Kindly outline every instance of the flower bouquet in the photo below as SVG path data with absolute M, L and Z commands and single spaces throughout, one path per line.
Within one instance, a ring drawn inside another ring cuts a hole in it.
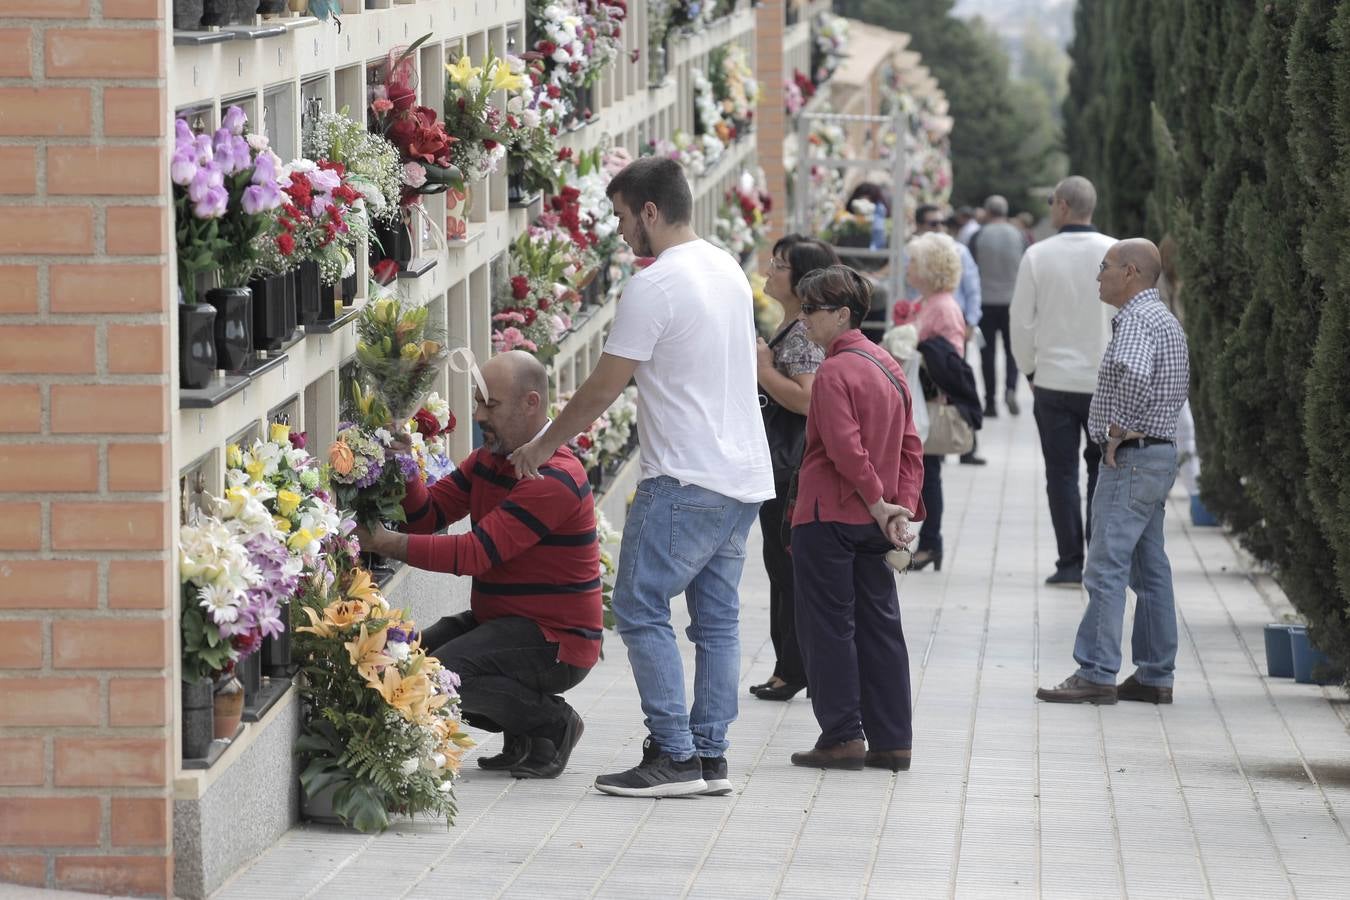
M 756 106 L 759 100 L 760 88 L 745 50 L 740 44 L 726 44 L 712 52 L 709 63 L 709 75 L 721 118 L 730 127 L 731 139 L 744 135 L 752 125 Z
M 811 58 L 811 65 L 814 83 L 819 84 L 828 79 L 847 55 L 847 49 L 849 38 L 849 25 L 848 20 L 829 11 L 822 11 L 814 18 L 812 30 L 813 40 Z
M 428 327 L 429 306 L 415 306 L 397 298 L 387 297 L 368 303 L 357 320 L 358 341 L 356 355 L 363 382 L 383 405 L 390 417 L 386 422 L 403 422 L 410 418 L 422 404 L 433 382 L 443 369 L 449 354 L 441 336 Z
M 450 186 L 463 190 L 464 176 L 451 160 L 451 148 L 457 139 L 448 134 L 434 109 L 416 104 L 416 78 L 413 56 L 417 48 L 432 35 L 427 34 L 405 49 L 395 48 L 389 55 L 382 84 L 376 87 L 370 106 L 375 129 L 397 148 L 404 166 L 404 179 L 400 202 L 405 206 L 417 203 L 421 195 L 444 192 Z
M 771 208 L 771 197 L 762 186 L 762 170 L 758 178 L 747 171 L 742 173 L 736 184 L 727 191 L 714 226 L 714 242 L 722 246 L 739 259 L 744 261 L 764 242 L 768 225 L 765 215 Z
M 365 393 L 357 382 L 350 387 L 360 421 L 340 423 L 336 439 L 329 448 L 326 472 L 338 509 L 350 510 L 357 521 L 364 523 L 407 521 L 401 503 L 406 494 L 406 481 L 420 474 L 417 460 L 394 436 L 387 426 L 392 418 L 387 407 L 372 393 Z
M 493 302 L 493 349 L 498 353 L 514 349 L 528 350 L 546 363 L 556 353 L 558 340 L 571 328 L 571 316 L 580 306 L 580 297 L 568 283 L 578 270 L 575 259 L 577 252 L 570 235 L 560 228 L 535 225 L 515 240 L 510 255 L 509 280 L 499 287 Z
M 391 814 L 434 816 L 452 824 L 456 810 L 452 783 L 464 749 L 473 745 L 457 719 L 459 678 L 421 648 L 416 628 L 401 611 L 391 609 L 365 570 L 356 567 L 356 546 L 342 536 L 333 535 L 327 546 L 328 570 L 310 579 L 292 617 L 297 621 L 295 649 L 303 662 L 298 686 L 305 703 L 305 720 L 296 746 L 303 768 L 299 779 L 310 803 L 326 795 L 338 820 L 362 832 L 381 832 L 389 826 Z
M 280 173 L 284 201 L 271 227 L 257 238 L 255 248 L 260 270 L 269 275 L 282 275 L 306 261 L 317 264 L 322 283 L 331 285 L 355 272 L 354 250 L 370 235 L 370 224 L 363 194 L 347 176 L 346 168 L 340 163 L 325 159 L 316 161 L 300 158 L 284 166 Z
M 456 63 L 447 65 L 444 108 L 445 128 L 456 137 L 450 149 L 450 161 L 467 176 L 477 181 L 496 171 L 506 153 L 515 133 L 523 128 L 521 120 L 514 114 L 500 108 L 491 101 L 493 93 L 504 90 L 515 95 L 528 85 L 523 61 L 502 59 L 490 54 L 481 66 L 474 66 L 469 56 L 464 54 Z M 523 110 L 523 100 L 516 99 L 515 104 Z
M 362 194 L 369 217 L 374 221 L 389 222 L 397 216 L 403 188 L 404 171 L 398 148 L 380 135 L 369 132 L 358 122 L 353 120 L 345 107 L 341 113 L 320 113 L 303 135 L 303 154 L 310 159 L 329 160 L 344 166 L 343 181 Z
M 447 402 L 433 391 L 409 423 L 409 429 L 414 451 L 427 484 L 430 485 L 454 471 L 455 467 L 449 455 L 448 437 L 456 427 L 456 419 Z

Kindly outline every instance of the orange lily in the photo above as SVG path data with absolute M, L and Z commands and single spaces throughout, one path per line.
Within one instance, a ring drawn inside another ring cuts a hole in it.
M 387 637 L 387 629 L 382 628 L 372 634 L 368 632 L 367 625 L 362 623 L 359 637 L 343 645 L 348 650 L 351 664 L 356 667 L 359 675 L 367 681 L 378 679 L 380 670 L 395 663 L 394 659 L 384 653 Z

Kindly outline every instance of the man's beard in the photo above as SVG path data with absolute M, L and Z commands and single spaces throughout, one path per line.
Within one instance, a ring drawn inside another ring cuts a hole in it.
M 639 220 L 636 225 L 637 233 L 635 236 L 635 241 L 631 248 L 637 256 L 642 257 L 653 256 L 650 237 L 644 223 Z
M 480 432 L 482 430 L 484 446 L 489 452 L 498 455 L 508 455 L 501 437 L 497 432 L 480 425 Z

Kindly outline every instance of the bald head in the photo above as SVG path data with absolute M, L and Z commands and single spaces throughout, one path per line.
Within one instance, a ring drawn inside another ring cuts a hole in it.
M 1150 240 L 1143 238 L 1134 238 L 1118 242 L 1114 247 L 1117 253 L 1117 260 L 1122 265 L 1133 266 L 1137 272 L 1144 289 L 1156 287 L 1162 268 L 1161 255 L 1157 246 Z
M 1096 190 L 1089 180 L 1081 176 L 1068 176 L 1055 187 L 1054 198 L 1056 205 L 1062 204 L 1064 213 L 1064 224 L 1090 224 L 1097 201 Z
M 521 350 L 513 350 L 494 356 L 480 367 L 488 397 L 477 396 L 474 417 L 482 432 L 485 445 L 490 452 L 506 455 L 530 440 L 543 428 L 547 418 L 549 399 L 548 373 L 544 365 L 533 355 Z

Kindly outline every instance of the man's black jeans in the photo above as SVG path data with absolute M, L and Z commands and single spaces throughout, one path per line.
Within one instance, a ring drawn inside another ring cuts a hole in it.
M 465 722 L 483 730 L 520 736 L 531 735 L 554 738 L 567 723 L 568 704 L 558 695 L 580 683 L 590 670 L 557 661 L 558 645 L 548 641 L 534 621 L 520 617 L 504 617 L 478 623 L 470 611 L 442 619 L 422 632 L 422 645 L 448 669 L 460 675 L 461 712 Z
M 1033 385 L 1035 415 L 1046 469 L 1046 487 L 1052 523 L 1056 536 L 1058 556 L 1056 568 L 1082 571 L 1086 543 L 1091 537 L 1091 509 L 1101 457 L 1100 447 L 1087 436 L 1088 420 L 1092 394 L 1060 391 Z M 1087 444 L 1082 454 L 1087 466 L 1087 523 L 1085 529 L 1082 499 L 1079 490 L 1079 462 L 1080 437 Z
M 1018 371 L 1015 359 L 1012 354 L 1009 327 L 1010 321 L 1009 306 L 985 306 L 982 310 L 979 326 L 986 343 L 981 350 L 981 364 L 985 393 L 985 408 L 993 408 L 995 404 L 997 379 L 996 370 L 996 342 L 1001 334 L 1005 359 L 1005 390 L 1016 390 Z

